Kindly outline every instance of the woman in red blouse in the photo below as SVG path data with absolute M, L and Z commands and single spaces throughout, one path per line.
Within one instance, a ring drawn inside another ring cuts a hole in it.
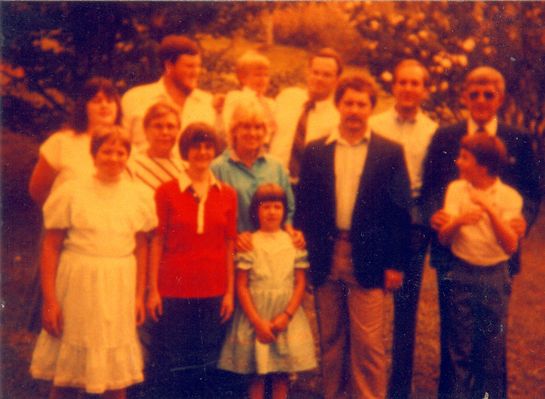
M 157 189 L 155 196 L 159 224 L 151 245 L 147 307 L 150 317 L 156 322 L 153 328 L 148 379 L 155 390 L 153 397 L 165 397 L 175 392 L 183 397 L 184 390 L 189 397 L 212 397 L 205 390 L 216 385 L 208 380 L 218 358 L 225 332 L 225 322 L 231 317 L 234 306 L 234 273 L 233 258 L 237 212 L 236 191 L 215 178 L 208 167 L 217 154 L 218 140 L 213 128 L 203 123 L 195 123 L 188 126 L 183 132 L 179 142 L 180 155 L 188 163 L 179 178 L 165 183 Z

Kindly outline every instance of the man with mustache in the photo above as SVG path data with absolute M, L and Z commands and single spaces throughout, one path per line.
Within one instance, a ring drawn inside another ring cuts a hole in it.
M 135 87 L 126 92 L 122 99 L 122 107 L 124 115 L 123 123 L 130 133 L 132 142 L 139 150 L 147 145 L 143 127 L 143 119 L 149 107 L 159 102 L 167 103 L 179 111 L 181 124 L 180 132 L 189 124 L 195 122 L 204 122 L 214 126 L 216 122 L 216 113 L 212 105 L 213 97 L 210 93 L 201 90 L 197 88 L 202 62 L 200 49 L 196 42 L 185 36 L 179 35 L 170 35 L 163 38 L 160 44 L 158 54 L 164 69 L 162 77 L 156 82 Z
M 366 75 L 356 75 L 340 79 L 334 98 L 340 117 L 340 123 L 329 136 L 309 143 L 303 155 L 296 207 L 295 223 L 305 233 L 310 264 L 310 277 L 315 289 L 315 302 L 320 335 L 324 395 L 325 399 L 342 398 L 385 398 L 387 383 L 386 358 L 383 340 L 383 312 L 385 292 L 398 289 L 403 282 L 403 271 L 408 261 L 408 244 L 410 223 L 409 204 L 409 181 L 402 149 L 400 145 L 371 132 L 367 122 L 376 102 L 376 88 L 374 82 Z

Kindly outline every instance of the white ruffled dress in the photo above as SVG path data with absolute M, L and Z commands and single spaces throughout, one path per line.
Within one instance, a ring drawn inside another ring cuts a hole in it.
M 63 332 L 59 339 L 42 330 L 38 338 L 31 362 L 30 372 L 34 378 L 52 380 L 55 386 L 82 388 L 88 393 L 99 394 L 105 391 L 124 388 L 143 380 L 143 363 L 141 350 L 137 335 L 135 315 L 136 263 L 133 253 L 135 246 L 135 234 L 140 231 L 149 231 L 156 226 L 155 212 L 144 200 L 140 190 L 130 181 L 124 180 L 109 184 L 90 176 L 82 179 L 69 180 L 53 192 L 43 207 L 45 229 L 66 229 L 67 233 L 58 265 L 56 281 L 56 294 L 63 313 Z

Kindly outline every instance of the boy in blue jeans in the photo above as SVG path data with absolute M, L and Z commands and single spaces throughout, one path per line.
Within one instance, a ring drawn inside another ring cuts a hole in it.
M 439 239 L 443 245 L 449 245 L 456 261 L 448 276 L 451 286 L 447 315 L 451 329 L 448 333 L 448 349 L 453 362 L 453 398 L 504 398 L 507 394 L 504 390 L 500 364 L 506 349 L 506 335 L 508 302 L 510 289 L 510 281 L 507 262 L 518 246 L 519 237 L 510 225 L 510 220 L 521 217 L 522 198 L 516 190 L 504 184 L 498 176 L 498 172 L 506 161 L 506 149 L 501 140 L 494 136 L 476 133 L 463 138 L 456 162 L 460 178 L 449 184 L 443 209 L 450 217 L 450 221 L 439 230 Z

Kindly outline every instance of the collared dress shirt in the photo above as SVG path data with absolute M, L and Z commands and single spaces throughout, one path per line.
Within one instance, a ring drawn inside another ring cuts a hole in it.
M 495 136 L 497 132 L 498 125 L 498 121 L 496 116 L 489 121 L 481 127 L 485 130 L 488 135 Z M 471 118 L 469 118 L 468 121 L 468 133 L 471 135 L 475 134 L 479 129 L 481 126 L 476 122 Z
M 439 125 L 419 110 L 413 120 L 402 120 L 394 107 L 380 114 L 372 116 L 369 120 L 369 124 L 373 131 L 403 146 L 407 169 L 409 174 L 411 185 L 411 190 L 413 198 L 418 198 L 422 184 L 423 162 L 425 158 L 429 144 L 438 126 Z
M 180 132 L 191 123 L 196 122 L 205 122 L 212 126 L 216 125 L 216 113 L 212 105 L 213 97 L 210 93 L 195 88 L 186 99 L 182 109 L 167 93 L 163 77 L 156 82 L 135 87 L 126 92 L 122 98 L 122 107 L 124 115 L 123 120 L 124 127 L 129 131 L 133 145 L 138 148 L 147 148 L 147 142 L 143 126 L 143 119 L 148 109 L 153 105 L 159 102 L 165 102 L 179 110 L 182 128 Z
M 356 143 L 352 144 L 343 139 L 337 129 L 328 137 L 326 144 L 335 142 L 334 162 L 335 176 L 336 216 L 336 223 L 339 230 L 351 230 L 352 215 L 367 154 L 369 137 L 371 133 L 368 127 L 362 139 Z
M 279 159 L 284 167 L 288 169 L 295 134 L 297 125 L 305 104 L 309 100 L 307 91 L 301 88 L 296 87 L 292 87 L 283 90 L 276 98 L 276 114 L 277 130 L 271 142 L 270 149 L 270 154 Z M 332 98 L 321 101 L 317 101 L 314 108 L 309 112 L 305 140 L 306 143 L 327 136 L 339 124 L 339 115 Z
M 251 167 L 248 167 L 240 161 L 233 150 L 228 149 L 212 162 L 211 169 L 217 178 L 235 188 L 238 198 L 239 213 L 238 220 L 238 232 L 253 231 L 255 228 L 250 218 L 249 211 L 251 200 L 259 185 L 266 183 L 275 183 L 282 187 L 286 192 L 288 205 L 287 214 L 287 223 L 292 223 L 292 219 L 295 208 L 294 197 L 287 172 L 279 161 L 267 155 L 263 154 L 259 156 Z

